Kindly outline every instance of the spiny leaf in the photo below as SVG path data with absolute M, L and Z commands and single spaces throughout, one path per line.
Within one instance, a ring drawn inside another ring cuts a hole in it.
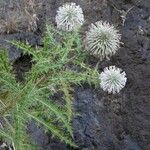
M 36 51 L 33 47 L 32 49 L 32 46 L 26 43 L 26 44 L 22 42 L 18 41 L 11 41 L 10 43 L 20 49 L 21 49 L 24 54 L 28 54 L 34 56 L 36 58 L 37 57 L 36 55 Z M 8 42 L 9 42 L 9 41 L 8 40 Z
M 40 124 L 42 125 L 51 131 L 53 134 L 54 135 L 60 139 L 61 140 L 70 145 L 74 147 L 78 147 L 73 143 L 75 142 L 72 142 L 71 138 L 67 137 L 67 135 L 64 135 L 64 132 L 56 128 L 56 126 L 51 124 L 52 123 L 48 123 L 46 122 L 42 119 L 32 115 L 28 113 L 26 113 L 27 115 L 36 121 Z
M 70 133 L 72 136 L 72 129 L 69 122 L 68 123 L 67 118 L 64 114 L 66 113 L 55 104 L 49 101 L 50 102 L 48 102 L 38 99 L 35 100 L 39 102 L 46 107 L 55 114 L 58 118 L 60 120 L 64 123 L 64 125 Z

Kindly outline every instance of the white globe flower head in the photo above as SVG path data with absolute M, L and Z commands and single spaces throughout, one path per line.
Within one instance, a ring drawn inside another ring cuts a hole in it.
M 57 27 L 62 30 L 65 31 L 73 31 L 80 28 L 83 25 L 84 21 L 84 17 L 83 12 L 80 6 L 79 6 L 74 3 L 67 3 L 62 6 L 60 7 L 59 8 L 57 12 L 56 19 Z
M 122 69 L 117 68 L 114 66 L 110 66 L 103 69 L 105 70 L 100 74 L 100 78 L 101 82 L 100 84 L 102 89 L 105 91 L 107 91 L 109 93 L 114 93 L 112 94 L 119 93 L 121 89 L 125 86 L 127 81 L 126 74 L 126 73 L 121 70 Z
M 87 33 L 85 41 L 86 43 L 86 50 L 90 52 L 93 55 L 99 58 L 101 59 L 99 60 L 103 60 L 104 58 L 109 59 L 111 56 L 115 54 L 120 46 L 120 42 L 121 36 L 118 32 L 119 31 L 115 29 L 113 25 L 110 25 L 110 24 L 106 22 L 99 21 L 94 24 L 92 24 L 88 32 Z

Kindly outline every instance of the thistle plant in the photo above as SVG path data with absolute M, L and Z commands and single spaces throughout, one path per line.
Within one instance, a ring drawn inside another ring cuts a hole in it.
M 31 70 L 26 73 L 23 82 L 17 82 L 15 75 L 13 71 L 12 66 L 8 59 L 7 52 L 1 49 L 0 52 L 0 118 L 1 122 L 0 133 L 0 137 L 6 142 L 12 145 L 13 149 L 18 150 L 29 150 L 36 149 L 34 145 L 34 141 L 32 141 L 27 133 L 27 124 L 30 120 L 34 120 L 38 126 L 42 126 L 45 132 L 51 132 L 53 136 L 58 138 L 71 146 L 76 147 L 76 145 L 73 140 L 73 130 L 71 126 L 71 121 L 74 116 L 73 109 L 73 97 L 71 93 L 73 93 L 73 85 L 79 85 L 85 82 L 96 85 L 99 83 L 99 75 L 97 70 L 92 68 L 84 63 L 85 55 L 81 51 L 81 43 L 80 38 L 78 34 L 73 32 L 64 35 L 58 33 L 51 27 L 47 27 L 47 31 L 46 35 L 43 40 L 43 46 L 34 48 L 27 44 L 15 41 L 11 42 L 15 47 L 21 49 L 23 54 L 27 54 L 32 56 L 32 66 Z M 52 99 L 55 92 L 60 92 L 64 95 L 62 98 L 63 102 L 57 102 Z M 54 39 L 56 32 L 61 37 L 62 41 L 58 42 Z M 79 69 L 71 69 L 70 66 L 75 66 Z
M 111 93 L 116 94 L 114 93 L 119 93 L 122 88 L 124 88 L 125 85 L 127 80 L 126 75 L 126 73 L 124 72 L 122 72 L 122 70 L 118 68 L 117 68 L 114 66 L 110 66 L 103 69 L 105 70 L 100 74 L 100 78 L 101 82 L 100 83 L 101 87 L 103 90 L 109 92 L 107 93 Z
M 94 24 L 92 24 L 88 32 L 87 32 L 85 41 L 86 49 L 89 52 L 93 55 L 99 58 L 101 59 L 99 60 L 103 60 L 104 58 L 108 59 L 117 52 L 118 48 L 119 48 L 120 42 L 121 37 L 117 30 L 115 29 L 113 25 L 110 25 L 110 24 L 106 22 L 99 21 Z
M 64 31 L 72 31 L 76 30 L 80 28 L 84 22 L 84 17 L 83 13 L 82 8 L 74 3 L 67 3 L 65 4 L 58 9 L 56 17 L 56 21 L 58 29 L 60 29 Z

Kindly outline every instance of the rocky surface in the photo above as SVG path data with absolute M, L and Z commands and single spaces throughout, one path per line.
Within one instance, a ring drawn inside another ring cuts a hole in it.
M 84 10 L 86 21 L 82 31 L 84 37 L 85 32 L 84 31 L 88 29 L 88 25 L 93 22 L 100 20 L 104 20 L 114 24 L 119 29 L 122 36 L 122 41 L 123 43 L 117 55 L 113 56 L 110 61 L 102 61 L 99 66 L 99 71 L 103 70 L 104 67 L 111 65 L 115 65 L 123 69 L 127 73 L 128 81 L 126 87 L 117 95 L 110 95 L 104 92 L 100 89 L 95 89 L 86 85 L 76 88 L 74 94 L 74 105 L 75 111 L 81 114 L 73 119 L 74 134 L 74 138 L 79 147 L 79 150 L 150 150 L 150 4 L 149 0 L 137 1 L 139 0 L 87 0 L 89 1 L 81 0 L 71 0 L 82 6 L 83 10 Z M 69 150 L 73 149 L 61 143 L 55 139 L 52 139 L 50 135 L 46 134 L 32 122 L 29 125 L 29 131 L 32 137 L 42 150 Z M 30 35 L 31 40 L 28 41 L 34 41 L 35 45 L 39 43 L 37 37 L 44 29 L 42 25 L 44 20 L 54 23 L 57 8 L 67 0 L 45 0 L 43 3 L 43 13 L 38 17 L 41 21 L 41 27 L 39 21 L 39 28 L 36 33 L 36 37 Z M 31 61 L 26 57 L 22 57 L 17 60 L 17 64 L 24 64 L 23 61 L 28 63 Z M 92 57 L 89 57 L 88 62 L 94 66 L 99 61 Z M 11 57 L 16 59 L 13 49 L 10 49 Z M 1 37 L 0 41 L 4 40 Z M 7 36 L 13 36 L 12 34 Z
M 84 88 L 79 87 L 75 90 L 76 95 L 75 93 L 74 105 L 75 111 L 79 113 L 79 116 L 75 117 L 73 121 L 74 133 L 74 139 L 81 150 L 131 150 L 129 149 L 136 150 L 142 150 L 142 149 L 139 145 L 139 143 L 135 140 L 137 139 L 132 138 L 130 134 L 126 133 L 121 124 L 121 118 L 117 117 L 112 113 L 118 109 L 116 102 L 116 101 L 111 102 L 111 95 L 107 103 L 106 95 L 103 95 L 103 91 L 99 91 L 103 96 L 100 98 L 98 98 L 97 91 L 92 89 L 93 88 Z M 49 135 L 44 133 L 41 128 L 37 127 L 34 122 L 30 122 L 28 127 L 29 129 L 29 133 L 30 133 L 32 137 L 42 150 L 70 150 L 73 149 L 61 143 L 54 139 Z M 110 101 L 110 108 L 109 110 L 107 106 Z M 116 99 L 118 98 L 120 100 L 117 96 Z
M 125 1 L 120 0 L 116 1 L 112 0 L 95 0 L 83 1 L 73 0 L 83 8 L 85 14 L 86 22 L 83 30 L 87 30 L 90 23 L 100 20 L 108 21 L 113 24 L 119 29 L 122 36 L 122 41 L 123 43 L 117 55 L 112 57 L 110 61 L 105 61 L 100 63 L 99 68 L 100 72 L 104 67 L 111 65 L 115 65 L 123 69 L 127 74 L 128 80 L 127 85 L 120 95 L 115 96 L 109 95 L 100 91 L 96 91 L 98 97 L 91 96 L 91 91 L 83 90 L 82 89 L 83 93 L 79 92 L 80 97 L 80 101 L 75 102 L 75 106 L 80 112 L 82 117 L 74 120 L 75 126 L 75 130 L 76 140 L 79 145 L 88 149 L 142 149 L 146 150 L 150 149 L 150 79 L 150 11 L 150 5 L 149 0 L 140 1 L 136 0 L 131 0 Z M 49 1 L 51 9 L 47 9 L 47 14 L 51 14 L 51 21 L 54 22 L 55 18 L 54 18 L 57 9 L 64 1 L 57 0 L 55 1 Z M 89 64 L 95 65 L 98 61 L 94 59 L 96 58 L 89 57 Z M 86 92 L 85 96 L 87 96 L 87 103 L 82 96 L 84 92 Z M 101 132 L 96 131 L 99 128 L 101 128 Z M 88 100 L 89 97 L 93 97 L 89 101 Z M 108 111 L 103 113 L 103 109 Z M 104 107 L 102 110 L 102 104 Z M 49 15 L 46 16 L 49 18 Z M 96 113 L 101 112 L 98 114 Z
M 15 45 L 14 47 L 10 42 L 7 41 L 11 41 L 16 40 L 21 41 L 26 43 L 26 42 L 32 45 L 33 46 L 41 45 L 41 37 L 33 33 L 27 32 L 23 32 L 25 33 L 16 33 L 8 35 L 0 35 L 0 46 L 1 46 L 7 49 L 9 53 L 10 61 L 14 62 L 16 60 L 20 57 L 21 57 L 21 51 L 20 49 L 16 49 Z

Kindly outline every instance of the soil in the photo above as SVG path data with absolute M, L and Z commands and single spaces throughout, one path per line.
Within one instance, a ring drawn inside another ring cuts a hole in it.
M 122 44 L 120 49 L 117 54 L 108 61 L 102 61 L 99 65 L 99 72 L 101 72 L 106 66 L 113 65 L 123 69 L 127 74 L 128 81 L 126 86 L 118 95 L 111 95 L 104 92 L 100 89 L 95 89 L 87 85 L 83 85 L 83 87 L 76 87 L 74 94 L 74 107 L 76 112 L 81 114 L 73 119 L 74 135 L 75 141 L 79 147 L 78 150 L 150 150 L 150 0 L 144 0 L 140 1 L 136 0 L 100 0 L 71 0 L 82 6 L 84 12 L 86 21 L 82 31 L 83 36 L 91 23 L 101 20 L 110 22 L 118 28 L 122 36 Z M 42 1 L 43 3 L 42 7 L 43 11 L 39 13 L 38 28 L 35 33 L 16 33 L 9 35 L 0 35 L 0 44 L 9 50 L 11 60 L 13 61 L 18 74 L 22 79 L 22 72 L 26 71 L 26 68 L 30 68 L 30 62 L 31 58 L 28 56 L 20 56 L 20 51 L 13 48 L 4 41 L 4 39 L 16 39 L 25 40 L 29 38 L 30 43 L 34 46 L 41 44 L 40 40 L 43 32 L 44 32 L 44 24 L 46 21 L 55 24 L 55 17 L 58 7 L 63 4 L 67 0 L 48 0 Z M 30 122 L 28 126 L 29 132 L 31 136 L 42 150 L 71 150 L 71 148 L 55 139 L 51 138 L 51 134 L 45 134 L 40 128 L 36 127 L 35 122 Z M 88 61 L 91 65 L 95 66 L 98 61 L 96 58 L 89 56 Z

